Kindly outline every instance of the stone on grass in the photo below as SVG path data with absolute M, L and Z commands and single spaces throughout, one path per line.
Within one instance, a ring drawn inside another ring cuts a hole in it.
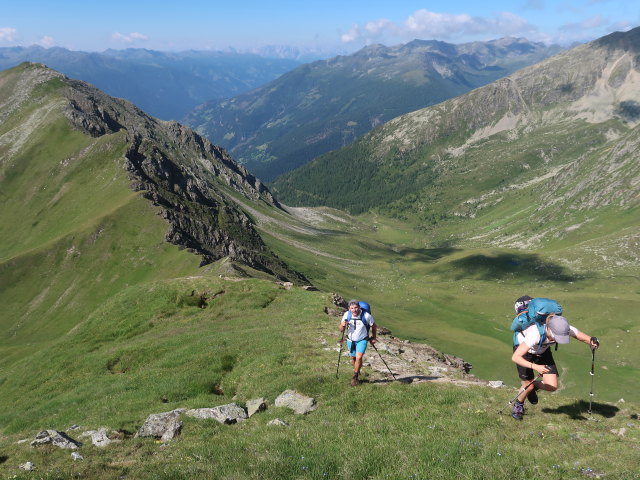
M 164 441 L 170 440 L 179 434 L 182 427 L 182 423 L 179 419 L 179 415 L 185 411 L 185 409 L 177 409 L 173 411 L 149 415 L 148 417 L 135 435 L 137 437 L 151 437 L 158 438 Z
M 25 462 L 27 463 L 21 464 L 17 467 L 19 468 L 26 471 L 32 471 L 35 469 L 35 465 L 31 462 L 29 461 Z
M 285 421 L 279 418 L 276 418 L 267 423 L 267 425 L 285 426 L 289 426 L 289 424 Z
M 106 428 L 101 428 L 96 431 L 87 431 L 82 434 L 81 437 L 91 437 L 92 444 L 97 447 L 105 447 L 111 443 L 112 441 L 108 436 Z
M 488 384 L 490 387 L 495 388 L 499 388 L 505 385 L 504 384 L 502 381 L 498 380 L 494 381 L 489 381 Z
M 256 413 L 266 410 L 267 406 L 265 398 L 261 397 L 259 398 L 250 400 L 246 402 L 247 414 L 249 418 Z
M 79 460 L 84 460 L 83 456 L 80 453 L 76 452 L 72 452 L 71 456 L 74 461 Z
M 35 446 L 47 444 L 52 444 L 57 447 L 65 449 L 76 449 L 82 444 L 67 436 L 65 433 L 54 430 L 45 430 L 38 433 L 35 438 L 31 443 L 31 446 Z
M 317 407 L 315 399 L 298 393 L 292 390 L 286 390 L 275 399 L 275 407 L 286 407 L 292 409 L 297 414 L 306 414 L 316 409 Z
M 241 406 L 235 403 L 234 403 L 211 408 L 204 408 L 187 410 L 185 414 L 191 417 L 206 419 L 214 419 L 223 424 L 234 424 L 238 422 L 246 420 L 248 418 L 247 413 Z

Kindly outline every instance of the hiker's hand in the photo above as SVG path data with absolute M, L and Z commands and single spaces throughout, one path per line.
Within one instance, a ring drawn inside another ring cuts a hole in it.
M 590 340 L 590 345 L 592 349 L 596 349 L 599 348 L 599 341 L 597 337 L 591 337 Z
M 377 339 L 375 338 L 370 338 L 369 340 L 372 345 L 375 345 L 373 344 L 377 343 Z
M 544 365 L 532 364 L 532 368 L 538 372 L 538 373 L 543 374 L 549 373 L 550 370 L 548 369 L 546 365 Z

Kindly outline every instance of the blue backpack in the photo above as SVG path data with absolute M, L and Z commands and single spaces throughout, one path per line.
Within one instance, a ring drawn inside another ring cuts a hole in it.
M 369 335 L 370 327 L 369 322 L 365 320 L 365 317 L 364 313 L 367 313 L 371 315 L 371 311 L 370 307 L 368 303 L 361 300 L 359 303 L 361 311 L 360 320 L 366 328 L 367 332 L 367 338 Z M 347 323 L 349 323 L 352 318 L 351 311 L 347 311 Z
M 518 333 L 521 332 L 531 325 L 536 325 L 540 334 L 540 341 L 539 345 L 542 345 L 546 337 L 546 320 L 549 314 L 561 314 L 563 310 L 557 301 L 550 299 L 541 297 L 532 299 L 528 305 L 528 309 L 524 311 L 515 317 L 511 325 L 511 330 L 515 332 L 513 338 L 515 346 L 519 344 L 517 337 Z

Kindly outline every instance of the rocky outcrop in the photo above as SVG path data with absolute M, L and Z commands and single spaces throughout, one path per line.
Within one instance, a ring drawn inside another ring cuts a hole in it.
M 224 151 L 190 129 L 178 123 L 161 121 L 149 116 L 127 101 L 110 97 L 86 83 L 69 79 L 42 66 L 32 66 L 44 75 L 50 71 L 50 79 L 62 80 L 66 85 L 61 91 L 67 100 L 66 116 L 74 127 L 94 137 L 122 133 L 128 145 L 124 158 L 124 166 L 129 173 L 133 190 L 140 192 L 158 208 L 158 214 L 168 222 L 167 241 L 185 248 L 202 257 L 202 266 L 226 257 L 232 260 L 273 275 L 277 278 L 301 284 L 309 283 L 302 275 L 291 270 L 270 251 L 257 232 L 250 218 L 234 200 L 234 194 L 279 209 L 280 205 L 262 182 L 237 163 Z
M 35 438 L 31 443 L 31 446 L 36 446 L 48 444 L 51 444 L 59 448 L 66 449 L 78 449 L 82 444 L 66 435 L 65 433 L 54 430 L 45 430 L 38 433 Z

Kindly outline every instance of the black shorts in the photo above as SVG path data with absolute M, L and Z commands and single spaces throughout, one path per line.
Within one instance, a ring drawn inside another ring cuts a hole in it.
M 527 361 L 539 365 L 544 365 L 548 366 L 550 371 L 548 373 L 559 375 L 550 347 L 540 355 L 536 355 L 528 352 L 522 357 Z M 526 381 L 534 379 L 537 374 L 533 369 L 516 365 L 519 378 Z M 514 352 L 518 346 L 514 346 L 513 348 Z

